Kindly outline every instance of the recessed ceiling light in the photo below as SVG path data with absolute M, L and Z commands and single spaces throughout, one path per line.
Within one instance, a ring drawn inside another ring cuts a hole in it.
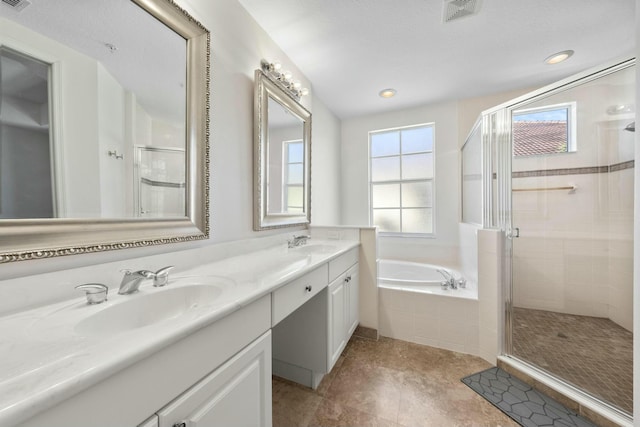
M 570 57 L 574 54 L 574 50 L 566 50 L 564 51 L 558 52 L 551 55 L 544 60 L 545 63 L 550 64 L 556 64 L 564 61 Z
M 385 98 L 390 98 L 396 95 L 397 91 L 395 89 L 391 88 L 387 88 L 379 92 L 379 96 Z

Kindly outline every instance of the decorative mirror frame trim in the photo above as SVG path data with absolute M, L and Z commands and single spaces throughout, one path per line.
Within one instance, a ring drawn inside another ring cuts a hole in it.
M 209 174 L 210 154 L 209 150 L 210 70 L 210 32 L 187 12 L 171 0 L 131 0 L 187 40 L 187 81 L 186 146 L 187 150 L 186 197 L 186 218 L 156 219 L 22 219 L 0 221 L 0 263 L 130 248 L 198 240 L 209 238 Z
M 263 230 L 297 226 L 309 224 L 311 220 L 311 187 L 310 183 L 311 173 L 311 113 L 273 81 L 263 71 L 258 69 L 255 73 L 254 116 L 254 230 L 259 231 Z M 304 214 L 267 214 L 267 169 L 266 165 L 267 157 L 268 125 L 268 101 L 270 97 L 296 115 L 303 121 L 303 137 L 305 145 L 304 160 L 305 167 L 304 174 Z

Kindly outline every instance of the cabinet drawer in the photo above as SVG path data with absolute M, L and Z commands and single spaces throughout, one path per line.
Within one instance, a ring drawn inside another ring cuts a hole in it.
M 326 264 L 285 285 L 272 293 L 272 326 L 274 326 L 328 285 L 328 268 Z
M 333 281 L 350 267 L 358 261 L 358 252 L 360 248 L 356 247 L 341 255 L 329 263 L 329 282 Z

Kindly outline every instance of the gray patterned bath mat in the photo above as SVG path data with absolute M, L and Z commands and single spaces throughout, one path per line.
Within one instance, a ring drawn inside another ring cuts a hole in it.
M 501 369 L 494 367 L 484 371 L 462 378 L 461 381 L 521 425 L 527 427 L 538 427 L 542 426 L 565 427 L 569 426 L 586 427 L 596 427 L 596 425 L 585 419 L 558 402 L 535 389 Z

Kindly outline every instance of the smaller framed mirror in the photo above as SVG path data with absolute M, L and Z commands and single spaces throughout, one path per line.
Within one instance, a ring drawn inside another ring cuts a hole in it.
M 254 231 L 309 224 L 310 218 L 311 113 L 265 74 L 262 70 L 255 70 L 254 122 Z

